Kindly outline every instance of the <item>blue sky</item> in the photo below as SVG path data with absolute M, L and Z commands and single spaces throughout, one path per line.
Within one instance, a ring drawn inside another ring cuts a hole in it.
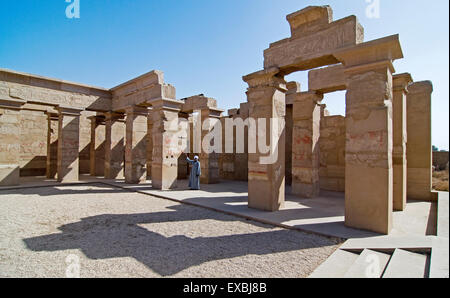
M 217 99 L 221 108 L 227 109 L 238 107 L 239 103 L 246 101 L 246 85 L 242 80 L 242 76 L 263 68 L 263 51 L 272 42 L 288 37 L 290 32 L 285 16 L 309 5 L 331 5 L 334 10 L 334 18 L 338 19 L 354 14 L 365 28 L 365 41 L 399 33 L 406 59 L 394 62 L 397 73 L 410 72 L 415 81 L 430 80 L 434 83 L 433 106 L 433 143 L 441 149 L 449 149 L 449 0 L 380 0 L 380 18 L 371 19 L 366 16 L 366 0 L 339 0 L 317 1 L 291 0 L 123 0 L 80 0 L 81 19 L 66 19 L 65 11 L 68 4 L 63 0 L 0 0 L 0 67 L 109 88 L 154 69 L 164 70 L 166 81 L 177 88 L 177 97 L 181 98 L 201 93 Z M 345 114 L 345 94 L 340 92 L 325 96 L 325 102 L 332 114 Z M 286 79 L 301 81 L 303 90 L 307 89 L 306 73 L 295 73 Z

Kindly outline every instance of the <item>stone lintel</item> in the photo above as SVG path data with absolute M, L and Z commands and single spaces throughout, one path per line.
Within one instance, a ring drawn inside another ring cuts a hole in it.
M 345 68 L 344 72 L 347 76 L 354 75 L 361 73 L 364 73 L 380 69 L 389 69 L 391 74 L 395 73 L 395 69 L 391 60 L 386 60 L 382 61 L 379 61 L 371 63 L 353 66 Z
M 340 63 L 333 54 L 336 50 L 358 44 L 364 41 L 364 30 L 355 16 L 350 16 L 330 23 L 325 23 L 325 18 L 321 21 L 306 23 L 294 30 L 292 37 L 273 43 L 264 52 L 264 68 L 278 67 L 281 73 L 285 75 L 296 71 L 313 69 L 318 67 Z
M 26 104 L 26 101 L 18 99 L 9 99 L 3 100 L 5 99 L 0 99 L 0 108 L 13 109 L 19 109 L 24 105 Z
M 329 6 L 309 6 L 301 10 L 288 15 L 287 15 L 286 19 L 289 23 L 291 28 L 291 34 L 294 38 L 294 36 L 300 36 L 316 30 L 321 25 L 327 25 L 333 21 L 333 9 Z
M 344 64 L 346 68 L 361 65 L 368 64 L 380 61 L 390 60 L 391 61 L 404 58 L 400 43 L 398 34 L 363 43 L 337 50 L 333 54 L 338 60 Z
M 122 91 L 126 93 L 127 91 L 127 87 L 132 84 L 136 84 L 138 86 L 136 87 L 144 88 L 153 85 L 163 85 L 164 83 L 164 74 L 162 71 L 158 70 L 154 70 L 149 72 L 130 80 L 115 87 L 110 90 L 121 95 Z
M 328 93 L 337 91 L 346 90 L 346 76 L 344 72 L 344 66 L 341 64 L 332 66 L 314 70 L 311 70 L 308 74 L 309 90 L 314 91 L 318 91 L 322 93 Z
M 296 97 L 294 99 L 294 103 L 298 102 L 302 102 L 310 100 L 316 103 L 320 103 L 323 99 L 324 97 L 322 93 L 314 91 L 305 91 L 307 92 L 302 92 L 298 93 Z

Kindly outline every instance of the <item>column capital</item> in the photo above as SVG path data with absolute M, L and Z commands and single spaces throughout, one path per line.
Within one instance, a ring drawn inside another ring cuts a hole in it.
M 393 76 L 393 90 L 395 91 L 399 91 L 408 92 L 408 85 L 413 82 L 413 81 L 412 77 L 410 73 L 401 73 L 403 74 L 398 74 Z
M 301 92 L 296 94 L 298 95 L 294 97 L 294 103 L 299 102 L 308 101 L 312 101 L 318 104 L 323 100 L 324 96 L 322 93 L 314 91 L 309 91 L 305 92 Z
M 123 120 L 125 115 L 123 113 L 113 112 L 104 112 L 105 120 Z
M 130 114 L 143 115 L 148 115 L 148 113 L 149 109 L 147 107 L 137 106 L 133 105 L 135 106 L 130 106 L 125 108 L 125 113 L 126 115 Z
M 203 109 L 200 111 L 204 112 L 202 111 L 208 112 L 210 118 L 221 118 L 224 111 L 224 110 L 216 108 L 206 108 L 208 109 Z
M 174 99 L 162 98 L 158 98 L 160 99 L 155 99 L 149 102 L 154 110 L 167 110 L 176 112 L 180 112 L 182 106 L 184 102 L 179 100 Z
M 433 85 L 431 81 L 421 81 L 419 82 L 415 82 L 409 85 L 408 87 L 409 93 L 432 93 L 433 91 Z
M 106 118 L 104 115 L 95 115 L 93 116 L 87 117 L 87 119 L 88 119 L 93 123 L 99 124 L 100 123 L 104 123 L 104 122 Z
M 287 92 L 286 83 L 283 76 L 277 76 L 280 71 L 277 67 L 273 67 L 268 69 L 263 70 L 244 76 L 243 80 L 249 85 L 248 90 L 255 89 L 262 87 L 272 87 L 277 89 L 285 93 Z
M 287 90 L 288 90 L 286 94 L 289 95 L 289 94 L 293 94 L 301 92 L 301 85 L 300 83 L 295 81 L 291 81 L 286 84 Z
M 58 106 L 56 109 L 60 115 L 67 115 L 80 116 L 80 115 L 83 110 L 83 109 L 76 108 L 63 106 Z

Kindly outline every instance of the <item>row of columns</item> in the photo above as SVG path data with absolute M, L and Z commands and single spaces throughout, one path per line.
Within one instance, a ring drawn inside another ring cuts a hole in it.
M 109 112 L 88 118 L 91 122 L 90 172 L 91 176 L 103 176 L 108 179 L 125 179 L 126 183 L 134 184 L 142 182 L 151 177 L 154 189 L 170 189 L 175 187 L 178 175 L 178 160 L 181 154 L 179 143 L 179 131 L 178 118 L 183 102 L 169 99 L 152 100 L 152 110 L 136 106 L 127 108 L 124 113 Z M 74 182 L 79 181 L 79 142 L 81 109 L 65 107 L 58 107 L 56 111 L 47 113 L 48 122 L 46 176 L 50 179 L 56 179 L 60 182 Z M 0 185 L 5 186 L 16 185 L 20 183 L 20 109 L 26 102 L 18 100 L 0 101 L 1 146 L 0 155 Z M 218 183 L 218 155 L 203 153 L 202 157 L 203 183 Z M 203 119 L 220 119 L 220 112 L 216 109 L 201 111 Z M 209 132 L 202 130 L 202 137 Z M 211 121 L 211 130 L 215 122 Z
M 345 222 L 347 226 L 387 234 L 392 230 L 393 210 L 404 210 L 407 197 L 430 200 L 431 195 L 431 88 L 422 84 L 413 84 L 419 87 L 408 87 L 412 80 L 409 74 L 394 75 L 393 60 L 403 57 L 397 36 L 393 36 L 369 43 L 341 50 L 334 54 L 336 58 L 343 63 L 347 86 L 346 101 L 346 153 Z M 320 132 L 320 105 L 323 95 L 315 92 L 299 92 L 293 102 L 293 122 L 292 189 L 294 193 L 304 197 L 315 197 L 319 191 L 319 150 L 318 143 Z M 277 163 L 263 166 L 258 160 L 266 154 L 249 154 L 249 207 L 272 211 L 281 209 L 284 203 L 284 162 L 284 138 L 278 138 L 279 156 Z M 250 117 L 256 118 L 284 118 L 286 84 L 279 69 L 271 68 L 242 77 L 248 84 L 247 98 L 250 105 Z M 418 107 L 423 110 L 422 116 L 411 110 Z M 407 158 L 415 163 L 407 166 Z M 412 93 L 410 89 L 420 89 Z M 407 130 L 411 138 L 407 140 Z

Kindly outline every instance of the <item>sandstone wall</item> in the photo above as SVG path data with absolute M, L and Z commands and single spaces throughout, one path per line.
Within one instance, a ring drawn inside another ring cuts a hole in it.
M 34 111 L 22 110 L 20 113 L 20 118 L 21 120 L 19 124 L 20 132 L 20 176 L 45 176 L 46 172 L 47 141 L 48 122 L 47 116 L 44 112 L 38 111 Z
M 345 137 L 346 133 L 345 120 L 345 116 L 323 116 L 321 120 L 321 130 L 319 142 L 320 150 L 320 169 L 319 173 L 320 179 L 320 188 L 326 190 L 344 192 L 345 188 Z
M 8 100 L 11 99 L 19 99 L 34 103 L 55 105 L 100 111 L 107 111 L 111 110 L 112 97 L 111 92 L 105 89 L 54 79 L 51 79 L 23 73 L 0 69 L 0 99 Z

